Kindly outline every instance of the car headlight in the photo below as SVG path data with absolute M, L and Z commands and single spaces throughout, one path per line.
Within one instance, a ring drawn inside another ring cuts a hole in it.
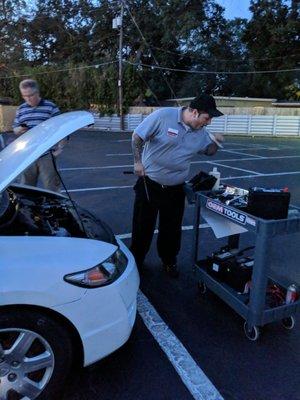
M 108 259 L 101 263 L 87 270 L 74 273 L 68 274 L 64 276 L 64 280 L 69 283 L 78 286 L 88 288 L 95 288 L 103 286 L 110 284 L 120 277 L 126 268 L 128 260 L 124 253 L 118 248 Z

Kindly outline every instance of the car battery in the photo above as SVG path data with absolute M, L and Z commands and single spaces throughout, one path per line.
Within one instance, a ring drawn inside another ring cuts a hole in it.
M 245 257 L 236 255 L 229 251 L 221 251 L 220 253 L 216 253 L 209 257 L 208 260 L 207 272 L 213 277 L 217 280 L 225 283 L 232 288 L 238 292 L 244 293 L 246 289 L 246 285 L 251 279 L 254 260 L 249 257 Z
M 290 194 L 287 188 L 283 189 L 270 189 L 264 188 L 254 187 L 249 189 L 248 202 L 246 210 L 249 213 L 255 216 L 265 219 L 283 219 L 287 218 L 289 205 L 290 201 Z
M 226 274 L 226 266 L 233 262 L 235 258 L 235 256 L 230 252 L 221 250 L 221 251 L 217 253 L 213 253 L 211 257 L 208 257 L 207 262 L 208 260 L 207 267 L 207 272 L 213 277 L 217 280 L 222 281 L 224 281 Z

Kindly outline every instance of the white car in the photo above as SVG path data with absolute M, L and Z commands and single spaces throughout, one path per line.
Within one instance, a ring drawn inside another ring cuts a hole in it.
M 133 256 L 121 241 L 117 240 L 108 226 L 80 207 L 63 195 L 34 187 L 12 184 L 16 177 L 45 152 L 73 132 L 94 122 L 92 115 L 84 111 L 66 113 L 50 119 L 25 133 L 0 152 L 0 367 L 0 400 L 39 399 L 56 400 L 61 398 L 59 394 L 69 370 L 74 362 L 87 366 L 111 353 L 127 341 L 134 325 L 139 277 Z

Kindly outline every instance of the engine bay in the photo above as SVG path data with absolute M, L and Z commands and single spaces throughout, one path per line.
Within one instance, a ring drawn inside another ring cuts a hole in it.
M 44 195 L 38 195 L 33 192 L 24 194 L 16 192 L 8 188 L 4 195 L 4 198 L 2 193 L 2 209 L 0 217 L 0 235 L 7 235 L 48 236 L 69 236 L 84 237 L 85 235 L 82 229 L 74 217 L 74 210 L 68 199 L 62 199 L 54 198 Z
M 48 236 L 75 237 L 96 239 L 103 240 L 110 243 L 115 243 L 115 238 L 109 227 L 104 223 L 85 210 L 73 204 L 68 198 L 52 193 L 44 192 L 35 188 L 30 189 L 19 186 L 12 186 L 1 193 L 0 200 L 0 236 Z

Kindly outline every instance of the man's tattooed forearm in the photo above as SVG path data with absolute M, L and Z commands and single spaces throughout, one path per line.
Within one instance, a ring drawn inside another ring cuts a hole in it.
M 132 150 L 135 164 L 136 163 L 141 162 L 141 157 L 143 149 L 144 142 L 138 135 L 134 134 L 133 133 L 132 140 Z

